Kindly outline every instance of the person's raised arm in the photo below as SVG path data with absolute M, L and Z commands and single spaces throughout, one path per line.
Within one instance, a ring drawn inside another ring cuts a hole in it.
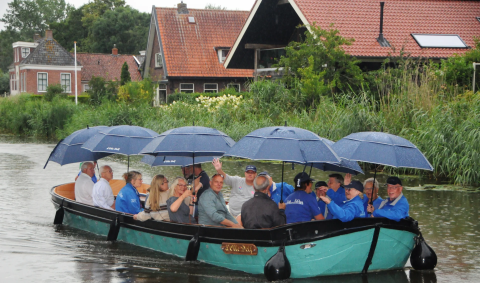
M 176 212 L 177 212 L 180 207 L 182 203 L 187 197 L 192 196 L 192 191 L 190 190 L 186 190 L 176 201 L 171 204 L 169 208 L 170 210 L 171 211 L 175 213 Z
M 344 178 L 344 185 L 349 185 L 351 183 L 352 175 L 353 174 L 347 173 Z
M 226 174 L 225 173 L 222 169 L 222 164 L 219 160 L 218 158 L 214 158 L 212 162 L 213 165 L 218 174 L 220 174 L 224 176 L 224 178 Z

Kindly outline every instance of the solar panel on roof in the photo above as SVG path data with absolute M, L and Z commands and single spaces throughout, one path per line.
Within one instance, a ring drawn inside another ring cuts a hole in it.
M 421 48 L 469 48 L 462 39 L 461 39 L 459 35 L 453 35 L 431 34 L 411 34 Z
M 188 17 L 189 24 L 190 23 L 195 23 L 195 18 L 193 17 Z

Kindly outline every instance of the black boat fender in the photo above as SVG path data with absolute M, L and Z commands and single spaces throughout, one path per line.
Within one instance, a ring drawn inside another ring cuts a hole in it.
M 185 261 L 196 261 L 197 259 L 200 247 L 200 238 L 199 240 L 201 226 L 199 226 L 198 229 L 197 233 L 195 234 L 189 242 L 188 249 L 187 247 L 187 252 L 185 257 Z
M 437 261 L 437 257 L 434 251 L 425 241 L 421 232 L 415 239 L 416 245 L 412 252 L 410 257 L 410 261 L 412 266 L 415 270 L 432 270 L 436 267 Z
M 118 214 L 112 221 L 110 225 L 110 228 L 107 237 L 107 241 L 116 241 L 117 239 L 120 228 L 120 220 Z
M 267 280 L 271 281 L 284 280 L 290 278 L 291 274 L 291 266 L 285 252 L 285 246 L 283 242 L 279 248 L 278 252 L 267 261 L 264 267 L 264 275 L 266 276 Z
M 62 201 L 59 207 L 56 212 L 53 224 L 55 225 L 59 225 L 63 223 L 64 214 L 64 210 L 63 205 L 64 199 L 62 199 Z

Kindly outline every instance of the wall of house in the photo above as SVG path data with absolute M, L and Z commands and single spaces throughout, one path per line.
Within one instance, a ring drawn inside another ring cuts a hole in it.
M 70 85 L 71 91 L 68 95 L 75 95 L 75 76 L 74 71 L 69 71 L 51 70 L 45 71 L 47 70 L 33 70 L 29 69 L 27 70 L 23 70 L 20 72 L 26 72 L 26 81 L 27 87 L 26 92 L 37 94 L 43 94 L 46 92 L 39 92 L 37 86 L 37 73 L 48 73 L 48 85 L 56 84 L 60 84 L 61 78 L 61 74 L 66 73 L 71 73 L 71 80 Z M 81 71 L 77 71 L 77 84 L 78 94 L 82 94 L 81 75 Z
M 218 92 L 226 88 L 228 84 L 240 84 L 240 91 L 247 91 L 247 82 L 250 81 L 246 78 L 221 78 L 201 79 L 197 79 L 179 78 L 175 79 L 169 78 L 169 82 L 167 88 L 167 94 L 173 94 L 176 90 L 179 92 L 181 83 L 194 83 L 194 92 L 199 93 L 204 92 L 204 84 L 209 83 L 207 84 L 218 83 Z
M 149 75 L 152 80 L 153 81 L 157 81 L 164 80 L 165 78 L 165 74 L 164 67 L 158 68 L 155 67 L 155 64 L 156 58 L 155 54 L 160 53 L 160 47 L 159 45 L 157 33 L 155 31 L 153 42 L 152 55 L 150 59 L 149 65 L 149 71 L 150 69 Z

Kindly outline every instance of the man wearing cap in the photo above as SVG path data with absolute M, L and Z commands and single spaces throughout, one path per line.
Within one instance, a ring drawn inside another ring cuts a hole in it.
M 392 220 L 399 221 L 404 218 L 409 216 L 409 204 L 402 192 L 403 188 L 401 180 L 397 177 L 389 177 L 387 180 L 387 186 L 388 198 L 383 201 L 380 205 L 378 209 L 375 209 L 374 206 L 370 205 L 367 207 L 368 212 L 372 213 L 372 217 L 384 217 Z
M 248 200 L 254 196 L 255 191 L 253 186 L 253 182 L 257 174 L 256 172 L 257 170 L 255 166 L 251 165 L 246 166 L 245 173 L 245 177 L 231 176 L 225 173 L 222 169 L 222 163 L 217 159 L 213 159 L 212 163 L 218 174 L 225 176 L 224 183 L 231 187 L 230 197 L 229 201 L 229 205 L 230 213 L 236 218 L 241 212 L 242 205 Z
M 319 220 L 323 220 L 324 218 L 317 204 L 315 197 L 311 195 L 313 182 L 314 181 L 306 172 L 301 172 L 295 176 L 294 180 L 295 186 L 295 190 L 285 201 L 286 207 L 285 212 L 287 219 L 287 224 L 291 223 L 300 222 L 311 221 L 312 219 Z
M 319 196 L 327 205 L 329 211 L 333 215 L 333 219 L 338 219 L 343 222 L 347 222 L 352 220 L 355 218 L 364 218 L 366 214 L 365 214 L 362 197 L 364 188 L 361 182 L 354 180 L 349 184 L 344 186 L 346 194 L 347 202 L 346 200 L 342 206 L 340 206 L 333 201 L 324 196 Z
M 270 184 L 270 180 L 266 177 L 269 176 L 261 173 L 253 180 L 255 192 L 254 197 L 243 204 L 241 211 L 241 222 L 245 229 L 253 229 L 270 228 L 286 224 L 286 219 L 284 211 L 285 207 L 285 202 L 277 205 L 268 195 Z
M 326 197 L 331 200 L 332 199 L 325 194 L 328 190 L 328 186 L 326 182 L 322 181 L 319 181 L 315 183 L 315 192 L 317 199 L 317 204 L 322 214 L 326 220 L 331 219 L 333 218 L 332 214 L 328 212 L 328 208 L 326 203 L 321 199 L 319 198 L 322 196 Z

